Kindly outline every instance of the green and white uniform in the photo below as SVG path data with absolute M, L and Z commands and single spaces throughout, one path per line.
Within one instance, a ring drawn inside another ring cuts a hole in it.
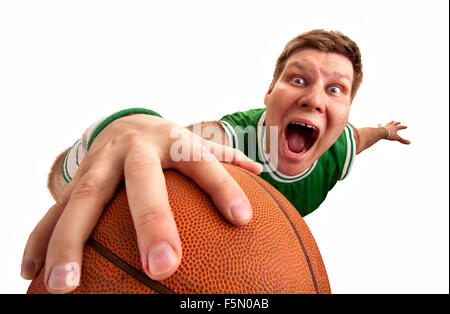
M 295 176 L 287 176 L 277 171 L 271 164 L 265 151 L 265 108 L 261 108 L 227 115 L 222 118 L 221 122 L 226 132 L 229 146 L 237 148 L 250 157 L 264 166 L 264 171 L 259 175 L 283 194 L 296 208 L 303 217 L 315 210 L 325 199 L 328 192 L 333 188 L 337 181 L 344 179 L 348 174 L 353 163 L 356 147 L 352 127 L 347 125 L 342 133 L 336 141 L 309 169 Z M 82 159 L 89 149 L 91 144 L 99 132 L 110 123 L 116 119 L 131 114 L 143 113 L 161 117 L 158 113 L 144 108 L 133 108 L 120 111 L 98 122 L 86 130 L 81 139 L 75 142 L 66 154 L 62 166 L 62 174 L 66 182 L 70 182 L 75 174 Z M 249 136 L 253 136 L 254 141 L 249 141 Z
M 108 124 L 117 119 L 132 114 L 146 114 L 161 117 L 157 112 L 144 108 L 128 108 L 115 113 L 97 122 L 88 128 L 83 134 L 81 138 L 74 143 L 72 147 L 70 147 L 63 160 L 61 169 L 63 178 L 67 183 L 71 181 L 77 170 L 82 159 L 89 149 L 94 139 Z
M 344 130 L 336 141 L 310 168 L 299 174 L 294 176 L 287 176 L 277 171 L 271 164 L 269 160 L 269 156 L 265 153 L 265 138 L 266 134 L 265 127 L 265 108 L 241 112 L 237 112 L 233 114 L 224 116 L 221 120 L 222 125 L 226 132 L 229 146 L 237 148 L 251 158 L 264 165 L 264 171 L 259 175 L 283 194 L 296 208 L 303 217 L 314 211 L 325 199 L 328 193 L 339 180 L 343 180 L 348 174 L 352 166 L 356 148 L 352 126 L 347 124 Z M 256 146 L 248 139 L 255 135 L 251 133 L 256 133 Z

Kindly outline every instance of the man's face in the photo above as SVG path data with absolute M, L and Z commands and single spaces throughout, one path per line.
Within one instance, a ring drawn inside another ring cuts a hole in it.
M 266 114 L 266 148 L 270 149 L 269 134 L 270 126 L 278 126 L 278 159 L 277 170 L 286 175 L 296 175 L 308 169 L 337 139 L 344 129 L 348 119 L 351 100 L 351 90 L 353 79 L 353 69 L 351 61 L 345 56 L 334 53 L 327 53 L 312 49 L 305 49 L 292 54 L 288 60 L 282 73 L 276 82 L 271 84 L 264 101 L 267 107 Z

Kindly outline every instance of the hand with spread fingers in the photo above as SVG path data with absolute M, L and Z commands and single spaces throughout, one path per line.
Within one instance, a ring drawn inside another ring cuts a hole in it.
M 398 134 L 398 131 L 405 129 L 407 129 L 407 126 L 405 126 L 401 125 L 401 122 L 391 121 L 383 126 L 380 124 L 378 124 L 378 127 L 382 127 L 386 129 L 387 130 L 387 134 L 385 138 L 385 139 L 393 141 L 397 141 L 403 144 L 407 144 L 408 146 L 411 142 L 410 141 L 403 138 Z
M 250 221 L 252 213 L 248 199 L 240 187 L 219 162 L 220 160 L 235 164 L 257 174 L 261 172 L 261 166 L 237 150 L 201 138 L 185 128 L 155 116 L 140 114 L 134 114 L 113 121 L 98 134 L 71 181 L 66 185 L 57 202 L 38 224 L 30 236 L 25 249 L 22 264 L 22 276 L 28 280 L 35 277 L 45 261 L 45 285 L 51 293 L 66 293 L 74 290 L 79 282 L 83 248 L 85 243 L 100 217 L 105 206 L 112 198 L 120 182 L 125 180 L 131 214 L 135 225 L 142 266 L 147 275 L 155 280 L 162 280 L 174 273 L 181 261 L 182 249 L 178 233 L 168 200 L 163 171 L 169 168 L 176 169 L 193 179 L 204 191 L 208 193 L 224 217 L 233 224 L 244 225 Z M 188 147 L 189 154 L 175 162 L 173 156 L 174 143 L 178 147 Z

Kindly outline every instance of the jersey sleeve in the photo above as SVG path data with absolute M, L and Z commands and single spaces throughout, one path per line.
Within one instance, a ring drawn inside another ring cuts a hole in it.
M 340 180 L 341 180 L 345 179 L 348 175 L 351 169 L 355 159 L 356 151 L 356 144 L 353 127 L 348 124 L 347 124 L 344 131 L 345 135 L 346 143 L 346 156 L 344 166 L 343 166 L 341 175 L 339 179 Z
M 348 175 L 351 169 L 354 162 L 356 151 L 356 145 L 353 128 L 348 124 L 344 127 L 344 130 L 334 144 L 330 148 L 328 152 L 331 158 L 336 165 L 336 172 L 332 175 L 334 175 L 336 182 L 345 179 Z
M 160 114 L 154 111 L 144 108 L 129 108 L 115 113 L 97 122 L 89 127 L 83 134 L 81 138 L 74 143 L 72 147 L 70 147 L 63 160 L 61 168 L 63 178 L 68 183 L 72 180 L 84 156 L 88 151 L 92 143 L 98 134 L 113 121 L 122 117 L 133 114 L 145 114 L 157 116 L 163 118 Z
M 232 148 L 236 148 L 238 145 L 237 146 L 238 137 L 236 133 L 234 128 L 230 122 L 222 118 L 220 121 L 221 124 L 225 131 L 226 137 L 226 145 Z
M 257 123 L 262 114 L 265 110 L 265 108 L 258 109 L 252 109 L 247 111 L 241 112 L 237 112 L 225 116 L 220 119 L 220 123 L 221 123 L 226 133 L 227 142 L 227 146 L 234 148 L 237 148 L 243 151 L 244 143 L 243 144 L 244 133 L 248 132 L 248 127 L 252 127 L 256 128 Z

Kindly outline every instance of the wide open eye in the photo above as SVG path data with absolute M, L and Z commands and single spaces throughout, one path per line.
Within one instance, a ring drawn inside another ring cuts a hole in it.
M 305 83 L 305 80 L 303 78 L 299 77 L 296 77 L 292 78 L 292 81 L 297 84 L 302 85 L 306 84 Z
M 329 88 L 329 91 L 334 94 L 337 94 L 338 95 L 342 93 L 342 91 L 340 87 L 336 86 L 333 86 Z

